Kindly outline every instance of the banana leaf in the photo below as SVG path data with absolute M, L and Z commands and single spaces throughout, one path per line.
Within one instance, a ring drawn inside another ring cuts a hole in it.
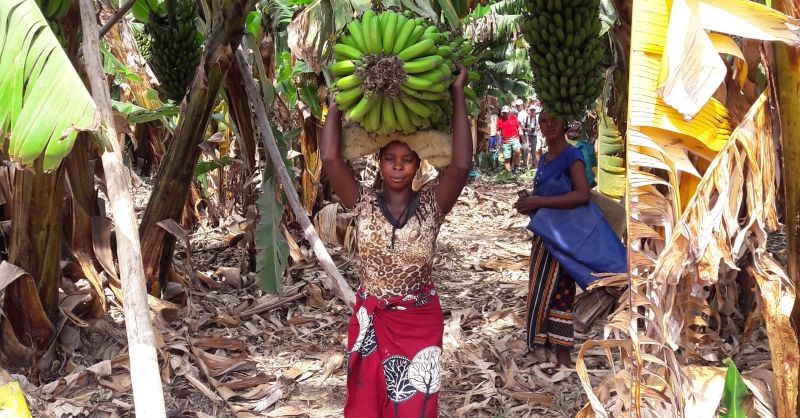
M 265 291 L 271 293 L 279 293 L 281 288 L 281 282 L 286 268 L 289 255 L 289 248 L 288 243 L 281 230 L 282 221 L 285 208 L 281 201 L 282 193 L 276 191 L 277 179 L 269 159 L 262 173 L 262 178 L 259 196 L 257 201 L 260 218 L 256 228 L 255 242 L 257 250 L 257 269 L 256 273 L 259 286 Z M 286 138 L 281 132 L 273 128 L 273 134 L 278 142 L 282 155 L 286 155 L 284 150 Z M 291 165 L 284 159 L 285 163 L 291 172 Z
M 726 373 L 725 381 L 725 385 L 723 389 L 723 396 L 722 403 L 726 409 L 725 413 L 720 414 L 720 418 L 746 418 L 747 416 L 743 409 L 745 399 L 749 392 L 742 377 L 733 361 L 732 360 Z
M 330 41 L 336 34 L 340 33 L 353 18 L 373 6 L 369 0 L 316 0 L 293 19 L 287 28 L 289 48 L 295 57 L 307 63 L 310 68 L 316 72 L 320 71 L 326 49 L 332 47 Z
M 0 141 L 10 140 L 8 150 L 11 160 L 20 165 L 30 165 L 41 156 L 43 171 L 50 171 L 58 167 L 65 156 L 70 152 L 79 131 L 96 130 L 100 123 L 93 100 L 49 26 L 34 0 L 2 0 L 0 4 Z

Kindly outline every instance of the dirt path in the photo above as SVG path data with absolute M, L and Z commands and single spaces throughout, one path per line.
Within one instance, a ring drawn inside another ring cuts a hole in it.
M 248 254 L 230 241 L 239 232 L 235 222 L 228 226 L 191 235 L 191 265 L 186 262 L 187 250 L 180 245 L 175 255 L 176 281 L 192 278 L 182 286 L 174 283 L 166 289 L 170 302 L 159 302 L 161 311 L 155 317 L 168 417 L 341 417 L 345 393 L 344 352 L 348 310 L 321 286 L 322 273 L 309 255 L 306 243 L 299 239 L 292 255 L 298 260 L 290 269 L 291 279 L 280 297 L 261 292 L 253 274 L 241 274 L 239 267 Z M 557 371 L 553 365 L 537 365 L 525 356 L 523 328 L 529 245 L 524 227 L 527 219 L 516 215 L 511 207 L 518 185 L 487 185 L 476 182 L 466 190 L 444 224 L 439 237 L 434 273 L 445 314 L 444 371 L 439 408 L 443 417 L 572 417 L 586 401 L 574 371 Z M 83 328 L 67 321 L 58 341 L 67 354 L 52 384 L 39 386 L 27 383 L 21 370 L 19 377 L 36 417 L 90 416 L 95 417 L 121 417 L 134 416 L 122 315 L 118 305 L 112 304 L 110 315 Z M 332 254 L 350 283 L 356 284 L 357 263 L 333 248 Z
M 466 191 L 443 226 L 438 243 L 435 274 L 445 313 L 444 381 L 439 409 L 444 417 L 572 417 L 585 400 L 574 372 L 558 372 L 548 366 L 540 367 L 524 356 L 525 349 L 523 328 L 525 299 L 527 290 L 527 258 L 530 246 L 524 228 L 527 220 L 514 214 L 510 205 L 517 189 L 517 185 L 491 186 L 476 184 Z M 345 383 L 341 352 L 346 338 L 346 312 L 329 306 L 321 310 L 309 308 L 308 304 L 269 316 L 269 327 L 282 336 L 282 341 L 266 341 L 262 344 L 251 346 L 260 368 L 269 374 L 290 379 L 287 390 L 276 404 L 287 413 L 304 413 L 311 417 L 340 417 L 344 399 Z M 351 268 L 347 279 L 355 280 L 355 269 Z M 280 329 L 289 325 L 291 332 Z

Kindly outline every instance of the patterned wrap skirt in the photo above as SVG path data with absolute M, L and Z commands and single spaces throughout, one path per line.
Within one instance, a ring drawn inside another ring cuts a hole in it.
M 344 418 L 434 418 L 438 416 L 438 401 L 442 374 L 441 359 L 444 322 L 439 298 L 433 286 L 426 286 L 409 295 L 380 299 L 360 289 L 348 329 L 347 378 L 347 392 L 344 414 Z
M 527 329 L 527 344 L 529 350 L 549 344 L 553 348 L 571 349 L 574 345 L 574 331 L 573 327 L 574 319 L 573 305 L 576 291 L 575 281 L 559 266 L 559 262 L 546 249 L 543 241 L 538 236 L 534 236 L 530 261 L 529 284 L 526 325 Z

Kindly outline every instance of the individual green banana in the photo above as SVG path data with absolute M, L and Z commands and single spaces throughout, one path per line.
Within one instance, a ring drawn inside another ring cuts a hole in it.
M 337 103 L 342 110 L 346 110 L 359 101 L 363 96 L 363 91 L 359 87 L 355 87 L 355 88 L 343 91 L 340 91 L 336 94 L 335 99 Z
M 43 7 L 39 6 L 42 10 L 42 13 L 45 18 L 50 20 L 54 20 L 53 17 L 56 13 L 61 5 L 62 2 L 67 0 L 46 0 Z
M 465 66 L 466 67 L 468 67 L 472 65 L 477 62 L 479 56 L 475 55 L 471 55 L 461 59 L 461 64 Z
M 468 86 L 465 86 L 464 89 L 465 96 L 470 99 L 475 100 L 477 99 L 477 96 L 473 89 Z
M 432 85 L 423 89 L 429 92 L 437 93 L 441 93 L 446 91 L 447 87 L 444 82 L 440 82 L 432 84 Z
M 443 73 L 438 69 L 426 72 L 415 76 L 422 79 L 427 80 L 431 82 L 431 84 L 439 82 L 444 79 Z
M 359 60 L 363 56 L 362 52 L 348 45 L 340 43 L 337 43 L 334 47 L 334 54 L 337 60 Z
M 380 100 L 380 98 L 373 95 L 364 95 L 355 107 L 348 111 L 346 115 L 347 119 L 354 122 L 361 122 L 366 115 L 376 104 L 376 102 Z
M 420 99 L 422 99 L 422 91 L 413 89 L 408 87 L 404 85 L 401 86 L 401 91 L 405 94 Z
M 408 96 L 402 96 L 401 100 L 404 105 L 414 113 L 422 117 L 427 118 L 431 117 L 431 110 L 420 101 L 412 97 Z
M 468 80 L 471 82 L 478 82 L 480 79 L 480 74 L 474 71 L 469 71 L 468 74 Z
M 414 112 L 413 110 L 409 109 L 408 114 L 409 120 L 410 118 L 411 123 L 414 127 L 415 128 L 419 129 L 423 126 L 424 122 L 423 123 L 423 118 Z
M 347 27 L 350 34 L 353 38 L 357 45 L 358 50 L 363 53 L 368 51 L 366 46 L 363 29 L 361 22 L 357 20 L 354 20 L 349 23 Z
M 405 44 L 408 40 L 413 31 L 417 24 L 412 20 L 407 20 L 399 31 L 392 50 L 392 54 L 396 55 L 400 53 L 404 48 Z
M 387 21 L 385 28 L 382 32 L 382 48 L 384 53 L 388 54 L 392 51 L 397 34 L 398 15 L 393 12 L 387 12 L 384 14 L 388 14 Z
M 382 37 L 381 31 L 379 27 L 379 18 L 373 18 L 371 24 L 370 30 L 372 39 L 372 48 L 370 52 L 373 54 L 380 54 L 382 51 Z
M 453 67 L 446 65 L 442 65 L 444 66 L 440 66 L 437 70 L 441 72 L 442 76 L 442 80 L 451 80 L 452 73 L 453 69 Z
M 54 20 L 60 20 L 64 18 L 67 14 L 69 12 L 70 6 L 70 0 L 61 0 L 59 9 L 58 9 L 53 17 Z M 194 29 L 194 27 L 191 28 Z
M 407 134 L 413 132 L 415 128 L 410 119 L 409 114 L 407 109 L 400 99 L 391 99 L 392 104 L 398 126 L 403 132 Z
M 437 54 L 445 58 L 452 56 L 452 49 L 451 47 L 446 45 L 442 45 L 437 48 Z
M 382 98 L 377 98 L 378 104 L 374 105 L 369 111 L 366 116 L 364 122 L 365 128 L 370 132 L 375 132 L 381 129 L 381 115 L 382 113 L 381 108 L 382 108 L 381 104 L 383 100 Z
M 338 79 L 335 85 L 337 89 L 342 90 L 347 90 L 352 88 L 357 87 L 361 84 L 361 78 L 354 74 Z
M 342 61 L 338 61 L 331 65 L 331 72 L 336 76 L 348 76 L 353 74 L 355 69 L 355 61 L 351 60 L 346 60 Z
M 445 92 L 436 93 L 428 91 L 419 91 L 419 98 L 428 101 L 435 101 L 448 99 L 449 97 Z
M 394 108 L 392 103 L 392 99 L 385 97 L 382 99 L 381 110 L 381 119 L 382 127 L 386 133 L 392 132 L 396 130 L 397 121 L 396 120 Z
M 427 51 L 430 47 L 434 45 L 433 40 L 423 40 L 402 50 L 397 56 L 404 61 L 409 61 L 413 59 L 418 57 Z
M 432 101 L 426 101 L 421 102 L 431 111 L 430 121 L 436 123 L 443 119 L 444 113 L 440 106 L 436 103 Z
M 429 80 L 417 77 L 412 75 L 408 75 L 404 85 L 410 88 L 418 90 L 424 90 L 430 88 L 433 84 L 433 82 Z
M 364 43 L 365 49 L 362 51 L 365 53 L 374 53 L 375 47 L 375 35 L 373 31 L 373 18 L 375 17 L 375 13 L 371 9 L 367 9 L 363 14 L 361 18 L 361 23 L 364 39 Z
M 416 74 L 426 72 L 432 70 L 441 66 L 444 60 L 441 56 L 437 55 L 428 56 L 409 61 L 404 62 L 404 70 L 409 74 Z
M 382 35 L 385 33 L 388 16 L 392 12 L 388 11 L 379 14 L 378 17 L 379 26 L 379 30 Z
M 420 24 L 415 27 L 406 44 L 406 48 L 415 44 L 421 40 L 424 33 L 425 27 Z

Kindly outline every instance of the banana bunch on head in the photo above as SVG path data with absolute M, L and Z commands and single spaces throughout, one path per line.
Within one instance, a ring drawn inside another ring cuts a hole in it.
M 599 39 L 601 27 L 599 15 L 599 0 L 528 0 L 528 11 L 524 29 L 524 37 L 531 46 L 529 54 L 534 77 L 533 82 L 534 88 L 545 110 L 549 113 L 568 120 L 579 118 L 585 111 L 587 107 L 593 104 L 601 92 L 605 83 L 604 70 L 600 64 L 605 54 Z
M 336 102 L 349 121 L 359 125 L 371 133 L 386 134 L 397 132 L 408 134 L 425 129 L 449 130 L 449 117 L 452 107 L 448 88 L 455 78 L 454 74 L 455 66 L 454 62 L 468 47 L 462 38 L 451 39 L 450 32 L 441 32 L 433 23 L 418 17 L 392 11 L 387 11 L 377 14 L 371 10 L 366 10 L 360 18 L 352 21 L 333 49 L 336 61 L 331 65 L 331 71 L 336 78 Z

